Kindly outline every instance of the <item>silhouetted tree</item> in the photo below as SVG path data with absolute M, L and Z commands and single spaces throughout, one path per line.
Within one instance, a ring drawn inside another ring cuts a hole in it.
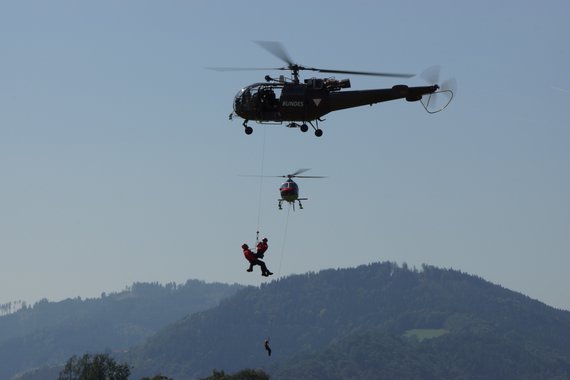
M 106 354 L 98 354 L 92 355 L 86 354 L 79 358 L 75 355 L 68 360 L 59 375 L 58 380 L 100 380 L 104 379 L 113 380 L 127 380 L 130 374 L 130 367 L 125 363 L 121 364 L 117 364 L 115 360 Z
M 243 370 L 238 372 L 232 375 L 227 375 L 224 371 L 220 371 L 214 370 L 211 376 L 203 378 L 199 380 L 269 380 L 270 378 L 268 374 L 260 370 L 246 369 Z

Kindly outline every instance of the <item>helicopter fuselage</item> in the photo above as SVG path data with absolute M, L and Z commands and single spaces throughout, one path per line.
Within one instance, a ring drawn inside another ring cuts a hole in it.
M 300 209 L 303 209 L 303 205 L 301 201 L 308 200 L 308 198 L 299 198 L 299 188 L 297 184 L 289 177 L 280 187 L 280 193 L 281 197 L 278 201 L 278 208 L 282 210 L 282 202 L 286 202 L 292 205 L 294 211 L 295 209 L 295 202 L 297 202 Z
M 437 85 L 417 87 L 411 87 L 404 85 L 397 85 L 387 89 L 376 89 L 349 91 L 341 91 L 341 89 L 350 87 L 350 82 L 346 80 L 323 79 L 311 78 L 302 83 L 294 83 L 274 81 L 253 84 L 242 89 L 236 96 L 234 100 L 234 113 L 246 121 L 251 120 L 259 122 L 308 122 L 319 119 L 330 112 L 404 98 L 409 101 L 419 101 L 423 95 L 435 93 L 438 89 Z
M 299 195 L 299 190 L 298 185 L 290 178 L 280 186 L 280 194 L 283 200 L 288 202 L 291 203 L 298 199 Z

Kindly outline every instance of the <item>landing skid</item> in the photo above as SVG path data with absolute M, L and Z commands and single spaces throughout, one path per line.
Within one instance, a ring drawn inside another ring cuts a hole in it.
M 287 201 L 283 199 L 279 199 L 278 202 L 278 206 L 279 210 L 282 210 L 282 202 L 287 202 L 291 204 L 292 204 L 293 210 L 294 212 L 295 210 L 295 201 L 297 201 L 299 205 L 299 209 L 302 210 L 303 208 L 303 204 L 302 206 L 301 200 L 308 200 L 308 198 L 300 198 L 293 201 Z
M 315 136 L 320 137 L 323 135 L 323 131 L 319 127 L 317 122 L 325 120 L 316 119 L 313 121 L 308 121 L 301 124 L 295 122 L 291 122 L 286 126 L 289 128 L 298 128 L 304 133 L 309 130 L 309 124 L 314 130 Z M 253 132 L 253 128 L 247 125 L 249 120 L 244 120 L 243 124 L 244 130 L 247 135 L 251 135 Z M 263 124 L 270 124 L 272 123 L 257 122 Z M 230 120 L 231 118 L 233 114 L 230 114 Z
M 308 123 L 314 130 L 316 132 L 314 132 L 317 137 L 321 137 L 323 135 L 323 131 L 319 128 L 318 124 L 319 120 L 317 118 L 314 122 L 310 121 L 304 122 L 303 124 L 299 124 L 294 122 L 289 123 L 286 127 L 293 128 L 298 128 L 304 133 L 308 131 L 309 127 L 306 123 Z
M 245 129 L 245 133 L 248 135 L 251 135 L 253 131 L 253 128 L 247 125 L 247 122 L 250 120 L 244 120 L 243 124 L 241 125 L 243 125 Z

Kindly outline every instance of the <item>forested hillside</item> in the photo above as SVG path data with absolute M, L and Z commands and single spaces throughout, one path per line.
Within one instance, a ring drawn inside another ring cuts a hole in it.
M 159 329 L 191 313 L 207 309 L 217 305 L 223 299 L 232 295 L 243 287 L 239 285 L 210 284 L 195 280 L 191 280 L 182 285 L 173 284 L 162 285 L 155 283 L 136 283 L 121 292 L 109 294 L 93 299 L 69 299 L 59 302 L 40 301 L 32 306 L 25 307 L 14 313 L 0 317 L 0 379 L 8 379 L 17 372 L 47 364 L 57 364 L 65 362 L 70 355 L 108 350 L 119 351 L 141 343 Z
M 389 263 L 378 263 L 351 269 L 328 270 L 285 278 L 256 288 L 244 289 L 215 308 L 190 315 L 158 333 L 144 345 L 132 351 L 125 357 L 133 367 L 133 378 L 159 372 L 178 379 L 205 377 L 215 368 L 232 372 L 245 368 L 264 368 L 274 379 L 297 378 L 327 379 L 336 378 L 377 378 L 446 379 L 460 378 L 471 379 L 570 378 L 570 312 L 554 309 L 523 295 L 461 272 L 425 266 L 419 271 Z M 274 355 L 268 357 L 262 347 L 263 339 L 270 337 Z
M 518 341 L 491 333 L 456 332 L 442 335 L 435 339 L 420 341 L 376 330 L 369 330 L 350 334 L 344 338 L 333 342 L 322 351 L 312 354 L 298 355 L 282 364 L 273 367 L 271 371 L 271 379 L 321 379 L 332 380 L 355 379 L 394 379 L 419 380 L 468 379 L 501 380 L 570 379 L 570 370 L 567 357 L 563 360 L 547 351 L 530 349 Z

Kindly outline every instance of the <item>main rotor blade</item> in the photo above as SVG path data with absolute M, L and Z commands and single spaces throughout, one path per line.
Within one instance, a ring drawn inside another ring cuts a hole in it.
M 246 177 L 252 177 L 261 178 L 259 177 L 268 178 L 282 178 L 287 176 L 279 175 L 275 176 L 267 175 L 239 175 L 237 176 Z
M 304 68 L 302 69 L 316 71 L 324 73 L 333 73 L 346 74 L 357 75 L 376 76 L 389 77 L 406 78 L 410 78 L 415 76 L 415 74 L 393 73 L 371 72 L 360 71 L 338 70 L 327 69 L 313 68 Z
M 259 71 L 264 70 L 262 71 L 279 70 L 289 70 L 286 68 L 274 68 L 276 67 L 270 68 L 253 68 L 233 67 L 207 67 L 205 68 L 210 70 L 217 71 Z
M 311 169 L 305 168 L 301 169 L 299 169 L 293 173 L 286 176 L 290 177 L 294 177 L 299 176 L 297 175 L 305 172 Z
M 293 66 L 294 64 L 292 60 L 281 43 L 274 41 L 253 41 L 263 48 L 272 54 L 286 63 L 290 66 Z
M 206 67 L 209 69 L 217 71 L 240 71 L 263 70 L 291 70 L 296 73 L 300 70 L 306 70 L 324 73 L 331 73 L 355 75 L 390 77 L 403 78 L 410 78 L 415 76 L 415 74 L 397 73 L 372 72 L 364 71 L 341 70 L 325 69 L 310 67 L 305 67 L 294 63 L 281 43 L 276 41 L 253 41 L 273 55 L 286 63 L 287 67 L 275 68 L 250 68 L 228 67 Z
M 239 175 L 237 176 L 246 177 L 253 177 L 260 178 L 258 177 L 269 178 L 329 178 L 326 176 L 306 176 L 291 174 L 289 175 L 279 175 L 275 176 L 271 175 Z M 306 169 L 301 172 L 303 172 L 310 169 Z

